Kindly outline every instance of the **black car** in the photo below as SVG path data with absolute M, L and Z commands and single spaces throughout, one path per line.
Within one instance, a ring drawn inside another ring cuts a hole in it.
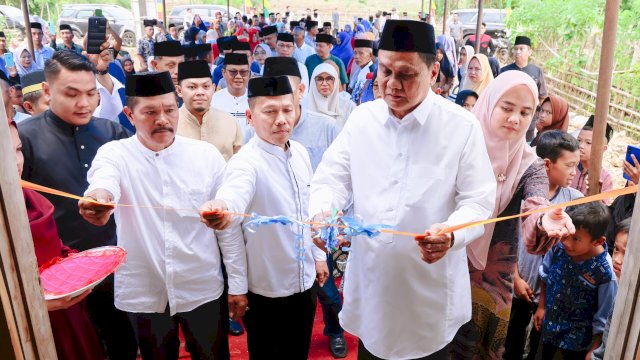
M 70 25 L 76 38 L 82 38 L 88 29 L 88 18 L 91 17 L 96 9 L 101 9 L 103 14 L 109 21 L 109 25 L 122 39 L 122 45 L 126 47 L 136 47 L 136 41 L 135 29 L 136 23 L 131 11 L 122 7 L 116 5 L 96 4 L 69 4 L 63 6 L 58 18 L 58 25 L 62 23 Z

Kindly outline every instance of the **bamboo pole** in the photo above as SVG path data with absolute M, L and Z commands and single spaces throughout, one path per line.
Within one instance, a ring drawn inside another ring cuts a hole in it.
M 480 46 L 481 40 L 480 42 L 481 37 L 480 33 L 483 16 L 483 0 L 478 0 L 478 7 L 477 5 L 478 11 L 477 15 L 476 34 L 476 40 L 474 46 L 475 53 L 478 54 L 479 52 Z
M 34 62 L 36 61 L 36 55 L 34 49 L 33 39 L 31 33 L 31 29 L 29 13 L 27 2 L 27 0 L 21 0 L 21 4 L 25 25 L 25 35 L 27 39 L 29 51 L 30 51 Z M 16 63 L 20 59 L 15 59 Z
M 448 1 L 446 0 L 444 0 L 443 15 L 443 27 L 442 34 L 446 34 L 447 19 L 448 5 Z
M 604 24 L 602 44 L 596 101 L 595 119 L 594 119 L 591 155 L 589 162 L 589 172 L 588 176 L 589 184 L 588 194 L 593 195 L 600 192 L 601 185 L 599 181 L 602 167 L 602 159 L 606 144 L 605 134 L 610 101 L 610 96 L 612 84 L 612 73 L 614 65 L 614 58 L 616 43 L 616 35 L 618 23 L 618 16 L 620 4 L 620 0 L 608 0 L 606 3 Z

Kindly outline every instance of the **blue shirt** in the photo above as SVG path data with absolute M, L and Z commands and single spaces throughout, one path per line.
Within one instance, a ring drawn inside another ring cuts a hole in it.
M 216 67 L 213 72 L 213 78 L 212 80 L 215 85 L 218 86 L 220 81 L 223 77 L 222 71 L 224 64 L 224 58 L 222 58 L 222 60 L 218 65 L 217 63 Z
M 300 143 L 306 148 L 309 156 L 314 173 L 321 160 L 324 153 L 337 136 L 340 131 L 339 127 L 334 119 L 328 116 L 314 112 L 308 111 L 302 108 L 301 116 L 299 121 L 294 128 L 290 139 Z
M 542 327 L 542 342 L 546 344 L 573 351 L 581 351 L 588 350 L 592 342 L 594 334 L 602 334 L 606 323 L 606 319 L 613 305 L 617 289 L 617 281 L 612 268 L 612 259 L 606 250 L 590 259 L 580 262 L 574 262 L 570 256 L 566 253 L 562 243 L 557 243 L 545 256 L 540 271 L 541 280 L 546 283 L 545 306 L 545 315 Z

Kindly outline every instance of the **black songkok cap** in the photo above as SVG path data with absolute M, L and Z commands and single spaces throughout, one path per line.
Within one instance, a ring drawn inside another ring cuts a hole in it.
M 270 77 L 263 77 L 253 78 L 249 80 L 248 87 L 248 98 L 267 96 L 281 96 L 291 94 L 293 93 L 289 80 L 286 76 Z
M 609 142 L 613 136 L 613 132 L 614 132 L 613 128 L 610 126 L 608 122 L 607 121 L 606 126 L 605 136 L 607 140 L 607 142 Z M 595 121 L 594 115 L 591 115 L 583 127 L 590 127 L 592 130 L 594 126 L 594 119 Z
M 291 29 L 292 29 L 296 27 L 300 26 L 300 22 L 298 21 L 290 21 L 289 24 Z
M 6 38 L 5 33 L 2 31 L 0 31 L 0 38 Z
M 185 79 L 194 78 L 211 78 L 211 74 L 208 63 L 203 60 L 196 60 L 192 61 L 188 61 L 179 63 L 178 68 L 178 82 L 179 82 Z
M 277 26 L 273 25 L 272 26 L 268 26 L 262 29 L 262 36 L 267 36 L 272 34 L 277 33 Z
M 311 30 L 314 27 L 318 26 L 318 22 L 316 21 L 309 21 L 311 22 L 307 22 L 306 25 L 307 30 Z
M 154 48 L 153 53 L 154 56 L 162 56 L 175 57 L 184 55 L 185 53 L 182 47 L 178 41 L 161 41 L 163 42 L 158 42 L 154 44 Z
M 219 46 L 219 50 L 221 51 L 228 50 L 233 50 L 233 48 L 238 41 L 236 36 L 231 36 L 227 37 L 224 37 L 222 41 L 218 44 Z
M 318 43 L 322 42 L 323 43 L 333 44 L 334 40 L 333 36 L 332 36 L 328 34 L 319 34 L 317 35 L 316 36 L 316 42 Z
M 42 84 L 45 80 L 44 70 L 40 70 L 38 71 L 34 71 L 26 74 L 20 77 L 20 84 L 22 88 L 23 96 L 36 91 L 42 90 Z
M 42 30 L 42 24 L 38 22 L 31 22 L 30 24 L 31 28 L 34 28 Z
M 203 57 L 207 55 L 207 53 L 211 53 L 212 51 L 211 44 L 205 44 L 197 44 L 195 47 L 195 48 L 197 55 Z
M 126 77 L 125 92 L 126 96 L 139 97 L 148 97 L 162 95 L 169 93 L 174 92 L 175 88 L 169 72 L 165 71 L 166 72 L 139 74 L 133 74 Z
M 415 52 L 435 55 L 435 33 L 432 25 L 420 21 L 402 20 L 395 20 L 391 19 L 386 22 L 379 44 L 379 49 L 400 52 Z
M 515 42 L 514 46 L 521 45 L 526 45 L 531 47 L 531 39 L 525 36 L 517 36 L 515 40 Z
M 373 49 L 373 41 L 365 39 L 356 39 L 354 44 L 354 48 L 369 48 Z
M 155 26 L 157 24 L 157 20 L 153 19 L 144 19 L 143 22 L 144 27 Z
M 183 53 L 185 57 L 185 59 L 192 59 L 196 57 L 197 57 L 197 50 L 196 46 L 192 45 L 185 45 L 181 46 L 182 48 Z
M 294 38 L 292 34 L 286 33 L 279 33 L 277 37 L 277 41 L 288 42 L 292 43 L 294 42 Z
M 233 43 L 233 51 L 251 51 L 251 47 L 249 43 L 245 41 L 235 41 L 237 42 Z
M 330 27 L 332 26 L 331 22 L 324 22 L 323 25 L 323 27 L 328 27 L 326 26 Z
M 230 53 L 226 55 L 225 54 L 224 63 L 226 65 L 249 65 L 247 56 L 245 54 L 235 53 Z
M 263 72 L 263 76 L 267 77 L 284 76 L 294 76 L 300 78 L 302 78 L 296 59 L 291 57 L 283 57 L 277 56 L 275 57 L 270 57 L 265 60 Z
M 72 29 L 70 25 L 68 24 L 60 24 L 59 27 L 59 31 L 67 30 L 72 31 Z

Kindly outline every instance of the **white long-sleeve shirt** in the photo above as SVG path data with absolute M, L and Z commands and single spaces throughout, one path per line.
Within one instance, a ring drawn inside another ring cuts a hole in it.
M 94 111 L 93 116 L 107 119 L 119 123 L 119 115 L 122 111 L 124 106 L 120 97 L 119 90 L 120 88 L 124 88 L 124 85 L 111 75 L 109 75 L 113 83 L 113 88 L 110 93 L 96 78 L 96 86 L 100 95 L 100 103 Z
M 316 53 L 315 51 L 315 47 L 311 47 L 305 42 L 302 46 L 298 47 L 298 45 L 294 43 L 294 48 L 293 57 L 300 63 L 304 64 L 308 56 L 310 56 Z
M 488 218 L 494 209 L 496 184 L 479 123 L 471 114 L 429 91 L 425 100 L 411 113 L 400 120 L 394 117 L 383 100 L 364 103 L 353 111 L 343 130 L 325 153 L 312 181 L 310 204 L 311 216 L 326 210 L 344 209 L 351 194 L 353 198 L 354 213 L 370 224 L 382 223 L 396 226 L 398 230 L 421 233 L 436 223 L 457 224 Z M 482 226 L 454 232 L 455 242 L 444 258 L 431 265 L 421 260 L 418 246 L 412 237 L 383 234 L 375 238 L 358 237 L 352 240 L 352 249 L 345 274 L 344 305 L 338 317 L 344 329 L 359 337 L 369 351 L 377 357 L 395 359 L 421 358 L 440 350 L 453 339 L 459 327 L 471 319 L 471 291 L 465 246 L 484 233 Z
M 270 216 L 293 216 L 302 222 L 308 218 L 309 185 L 313 174 L 307 153 L 303 146 L 291 140 L 287 151 L 255 136 L 229 160 L 223 182 L 215 198 L 225 201 L 229 211 Z M 246 245 L 249 291 L 269 298 L 284 297 L 305 291 L 313 285 L 316 276 L 315 261 L 326 261 L 326 255 L 311 242 L 310 230 L 308 226 L 285 226 L 277 224 L 261 225 L 254 233 L 242 227 L 250 219 L 236 217 L 227 232 L 219 238 L 233 242 L 244 239 Z M 301 257 L 297 255 L 297 234 L 301 234 L 304 249 Z
M 89 187 L 86 194 L 98 188 L 108 190 L 118 203 L 168 207 L 173 209 L 155 209 L 131 207 L 116 207 L 114 216 L 117 226 L 118 245 L 127 251 L 126 261 L 115 274 L 115 306 L 123 311 L 143 313 L 164 312 L 168 302 L 171 314 L 190 311 L 203 304 L 221 297 L 224 285 L 221 268 L 220 251 L 223 255 L 229 279 L 229 293 L 237 295 L 247 293 L 246 274 L 246 258 L 242 241 L 234 242 L 232 238 L 217 238 L 215 232 L 200 223 L 198 209 L 205 202 L 213 198 L 221 182 L 224 172 L 225 160 L 214 146 L 205 142 L 177 136 L 172 145 L 161 151 L 155 152 L 147 148 L 139 141 L 137 135 L 124 140 L 109 142 L 100 148 L 88 173 Z
M 244 138 L 244 143 L 248 142 L 253 135 L 253 130 L 248 123 L 246 115 L 246 110 L 249 109 L 247 92 L 246 89 L 242 96 L 236 97 L 230 94 L 228 87 L 213 94 L 211 102 L 211 106 L 215 109 L 230 114 L 237 120 Z

